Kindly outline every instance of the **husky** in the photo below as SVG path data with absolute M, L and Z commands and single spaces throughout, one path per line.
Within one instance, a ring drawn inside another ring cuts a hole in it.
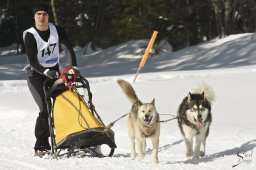
M 128 115 L 128 132 L 131 143 L 131 154 L 130 156 L 132 160 L 134 160 L 136 156 L 135 143 L 136 141 L 138 152 L 138 157 L 139 160 L 143 160 L 146 147 L 146 139 L 147 137 L 151 139 L 153 147 L 153 162 L 157 164 L 158 162 L 158 150 L 159 144 L 160 128 L 159 115 L 156 110 L 155 103 L 155 99 L 154 99 L 149 103 L 142 103 L 137 96 L 132 86 L 127 82 L 123 80 L 118 80 L 118 83 L 126 96 L 132 104 L 132 106 L 131 110 Z
M 179 107 L 178 112 L 178 122 L 179 128 L 185 142 L 186 148 L 186 155 L 188 158 L 193 156 L 194 159 L 199 159 L 199 156 L 203 157 L 205 154 L 206 139 L 209 134 L 209 127 L 212 121 L 211 107 L 214 100 L 215 96 L 213 89 L 209 85 L 205 84 L 200 84 L 191 94 L 191 92 L 184 98 Z M 195 146 L 193 151 L 193 139 L 195 136 Z

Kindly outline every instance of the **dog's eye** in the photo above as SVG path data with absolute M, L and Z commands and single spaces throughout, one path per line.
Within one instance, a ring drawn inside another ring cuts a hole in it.
M 147 111 L 150 113 L 151 111 L 152 110 Z
M 143 113 L 146 111 L 142 110 Z
M 204 107 L 200 109 L 200 111 L 204 111 L 206 109 Z
M 191 108 L 190 110 L 191 112 L 195 112 L 197 110 L 195 108 Z

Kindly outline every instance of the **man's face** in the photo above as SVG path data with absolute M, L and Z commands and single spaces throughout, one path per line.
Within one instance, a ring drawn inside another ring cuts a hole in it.
M 44 26 L 48 25 L 49 16 L 47 12 L 43 11 L 40 11 L 36 12 L 34 17 L 36 25 L 40 26 Z

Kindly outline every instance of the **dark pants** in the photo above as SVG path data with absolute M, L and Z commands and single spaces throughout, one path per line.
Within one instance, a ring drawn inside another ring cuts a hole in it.
M 49 129 L 48 118 L 48 114 L 47 107 L 45 99 L 45 96 L 43 88 L 44 81 L 47 79 L 46 76 L 41 75 L 37 73 L 32 76 L 28 76 L 27 82 L 28 84 L 29 89 L 33 97 L 39 108 L 39 114 L 37 118 L 35 128 L 35 132 L 36 142 L 34 148 L 36 150 L 48 150 L 52 147 L 50 147 L 48 139 L 50 135 Z

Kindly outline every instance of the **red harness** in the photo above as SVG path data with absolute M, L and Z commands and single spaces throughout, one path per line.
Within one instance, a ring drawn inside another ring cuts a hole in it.
M 59 78 L 63 79 L 67 87 L 70 89 L 72 88 L 73 84 L 75 84 L 77 76 L 76 73 L 75 68 L 74 70 L 73 66 L 69 66 L 64 68 L 63 68 L 62 72 Z

